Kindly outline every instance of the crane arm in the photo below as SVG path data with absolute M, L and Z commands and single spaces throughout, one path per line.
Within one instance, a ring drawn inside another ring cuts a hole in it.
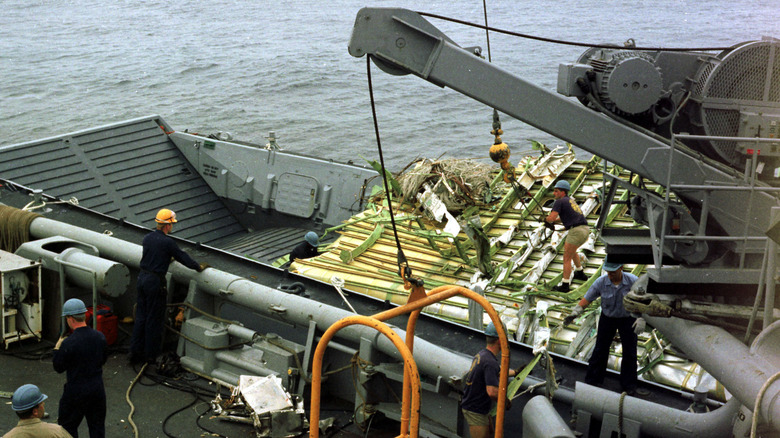
M 442 87 L 446 86 L 548 133 L 665 186 L 668 181 L 675 185 L 716 186 L 744 186 L 748 184 L 732 170 L 722 165 L 707 162 L 695 153 L 686 152 L 585 107 L 574 101 L 530 83 L 484 60 L 459 46 L 416 12 L 393 8 L 363 8 L 358 13 L 349 45 L 349 53 L 357 58 L 368 54 L 380 68 L 392 74 L 413 74 Z M 762 236 L 767 228 L 770 208 L 777 205 L 777 198 L 769 193 L 757 192 L 752 197 L 738 191 L 714 191 L 707 196 L 704 191 L 686 190 L 677 196 L 700 206 L 702 200 L 709 195 L 711 216 L 728 235 L 735 236 Z

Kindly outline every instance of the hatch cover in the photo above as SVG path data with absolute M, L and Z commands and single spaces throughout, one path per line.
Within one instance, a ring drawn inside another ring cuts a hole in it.
M 299 217 L 306 218 L 311 217 L 315 209 L 318 189 L 318 182 L 315 178 L 307 176 L 289 173 L 283 173 L 278 180 L 275 207 L 277 211 Z

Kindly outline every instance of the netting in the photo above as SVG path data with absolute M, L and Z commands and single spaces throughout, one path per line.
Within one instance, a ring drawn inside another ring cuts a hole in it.
M 428 184 L 443 203 L 451 214 L 456 215 L 469 206 L 485 204 L 485 195 L 490 191 L 490 183 L 496 167 L 470 160 L 460 159 L 432 160 L 421 158 L 414 167 L 403 174 L 398 179 L 406 199 L 411 200 L 419 193 L 425 190 L 424 186 Z

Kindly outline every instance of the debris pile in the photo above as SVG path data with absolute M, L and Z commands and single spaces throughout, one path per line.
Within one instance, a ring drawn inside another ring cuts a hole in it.
M 562 320 L 600 274 L 606 250 L 596 235 L 595 225 L 600 213 L 605 171 L 637 184 L 638 177 L 617 166 L 605 166 L 597 156 L 587 161 L 576 160 L 571 149 L 541 149 L 541 155 L 523 157 L 515 170 L 517 185 L 513 187 L 503 181 L 503 173 L 496 168 L 466 160 L 419 161 L 390 185 L 394 187 L 393 214 L 402 248 L 413 276 L 422 279 L 427 290 L 446 285 L 459 285 L 481 293 L 489 300 L 516 341 L 533 345 L 544 338 L 545 349 L 567 356 L 587 360 L 594 345 L 598 306 L 580 316 L 573 325 L 564 327 Z M 319 256 L 293 263 L 291 269 L 303 275 L 329 283 L 336 281 L 340 289 L 373 296 L 400 306 L 408 301 L 408 292 L 398 274 L 397 251 L 386 198 L 380 192 L 364 212 L 327 231 L 340 233 L 340 237 Z M 579 249 L 587 280 L 573 280 L 571 291 L 564 293 L 551 290 L 562 280 L 565 229 L 547 230 L 543 223 L 554 201 L 551 188 L 557 179 L 564 179 L 572 185 L 570 194 L 586 215 L 592 231 L 589 241 Z M 690 392 L 701 382 L 709 387 L 711 397 L 724 400 L 723 388 L 696 364 L 686 359 L 654 330 L 640 336 L 638 361 L 644 378 Z M 425 307 L 424 312 L 462 324 L 477 327 L 490 321 L 478 306 L 459 296 Z M 631 217 L 627 202 L 613 203 L 606 215 L 606 226 L 620 228 L 642 228 Z M 616 343 L 609 364 L 614 369 L 618 368 L 622 348 Z M 626 265 L 624 269 L 637 275 L 644 273 L 645 265 Z M 643 180 L 645 189 L 661 193 L 660 186 Z M 628 202 L 628 193 L 619 188 L 615 200 Z
M 412 200 L 425 190 L 435 194 L 451 214 L 458 215 L 468 206 L 484 205 L 492 201 L 490 184 L 495 170 L 494 166 L 469 160 L 457 159 L 433 160 L 423 158 L 409 166 L 413 167 L 398 178 L 405 199 Z

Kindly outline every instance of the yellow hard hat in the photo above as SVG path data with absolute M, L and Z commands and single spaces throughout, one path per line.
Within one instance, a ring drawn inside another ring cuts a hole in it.
M 166 224 L 171 223 L 177 223 L 175 212 L 169 209 L 162 209 L 158 211 L 155 220 L 158 223 Z

